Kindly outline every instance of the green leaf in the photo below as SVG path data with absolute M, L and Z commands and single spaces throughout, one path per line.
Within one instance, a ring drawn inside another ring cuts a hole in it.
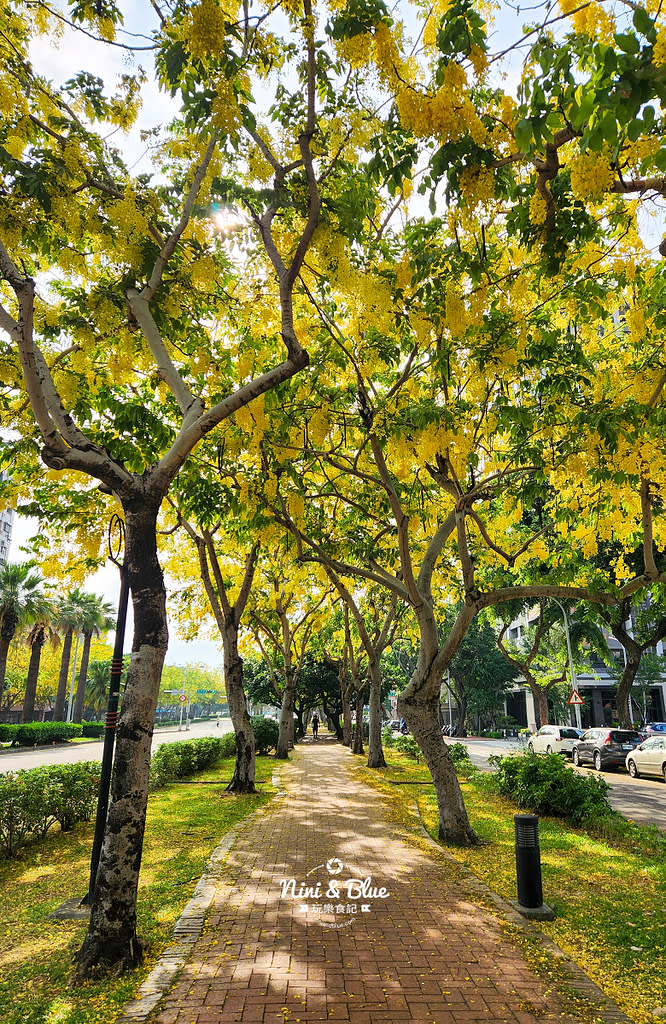
M 614 38 L 617 44 L 624 53 L 637 54 L 640 50 L 640 45 L 636 37 L 630 33 L 617 33 Z
M 514 130 L 514 136 L 517 144 L 521 150 L 526 151 L 530 148 L 531 141 L 533 136 L 533 130 L 531 121 L 527 118 L 523 118 L 516 123 Z
M 647 12 L 644 7 L 637 7 L 634 12 L 633 17 L 633 23 L 636 30 L 646 37 L 653 35 L 655 30 L 653 21 Z

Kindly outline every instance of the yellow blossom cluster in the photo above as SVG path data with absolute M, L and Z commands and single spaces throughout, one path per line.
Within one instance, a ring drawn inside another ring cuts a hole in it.
M 241 115 L 236 94 L 232 82 L 223 77 L 218 80 L 216 88 L 216 95 L 211 108 L 211 118 L 214 125 L 218 128 L 230 134 L 237 131 L 241 124 Z
M 339 56 L 348 63 L 351 68 L 356 69 L 366 66 L 370 61 L 373 53 L 374 45 L 374 40 L 372 34 L 368 32 L 360 32 L 353 36 L 336 41 L 336 50 Z
M 212 55 L 220 54 L 226 37 L 226 22 L 228 16 L 220 4 L 213 0 L 201 0 L 191 9 L 191 26 L 187 37 L 190 51 L 194 58 L 204 59 Z
M 495 194 L 495 179 L 493 169 L 479 166 L 466 167 L 460 175 L 460 189 L 466 205 L 472 207 L 484 204 L 493 199 Z
M 529 219 L 531 223 L 538 227 L 545 224 L 547 217 L 548 209 L 546 201 L 539 192 L 535 192 L 530 201 L 529 208 Z
M 580 9 L 573 10 L 572 17 L 573 26 L 577 32 L 605 43 L 611 43 L 616 29 L 615 20 L 612 15 L 607 12 L 601 4 L 593 1 L 583 6 L 578 2 L 574 5 Z
M 605 147 L 599 152 L 588 151 L 576 154 L 568 161 L 571 175 L 571 187 L 574 195 L 582 199 L 601 199 L 609 191 L 615 180 L 615 173 L 610 163 L 611 156 L 609 148 Z
M 657 27 L 657 37 L 653 49 L 653 64 L 657 67 L 662 67 L 666 66 L 666 26 L 660 23 Z

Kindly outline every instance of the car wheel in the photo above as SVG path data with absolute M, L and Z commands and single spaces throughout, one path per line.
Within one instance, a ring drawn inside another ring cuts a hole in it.
M 601 756 L 599 751 L 594 751 L 594 766 L 597 771 L 601 771 Z
M 534 753 L 534 747 L 532 742 L 528 743 L 528 750 L 530 753 Z
M 553 751 L 551 745 L 547 745 L 546 749 L 546 753 L 550 755 L 551 753 L 552 755 Z
M 628 765 L 627 764 L 629 775 L 633 778 L 638 778 L 639 774 L 634 760 L 629 760 Z
M 577 749 L 574 749 L 572 755 L 572 759 L 575 766 L 580 766 L 580 757 L 579 753 Z
M 665 784 L 666 782 L 666 764 L 662 765 L 662 774 Z

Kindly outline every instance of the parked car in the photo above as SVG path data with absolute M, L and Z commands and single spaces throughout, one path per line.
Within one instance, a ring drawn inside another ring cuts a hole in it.
M 640 744 L 642 738 L 638 732 L 633 730 L 625 730 L 608 727 L 594 727 L 586 731 L 582 737 L 574 746 L 572 753 L 572 758 L 575 765 L 591 764 L 598 770 L 624 766 L 627 753 Z
M 528 741 L 528 751 L 539 753 L 560 753 L 566 756 L 570 756 L 575 742 L 579 739 L 579 731 L 569 726 L 547 725 L 541 727 Z
M 666 734 L 666 722 L 652 722 L 647 724 L 640 730 L 648 735 L 661 734 Z
M 666 783 L 666 733 L 662 735 L 654 735 L 645 740 L 633 750 L 626 755 L 626 768 L 633 779 L 641 775 L 654 775 L 662 778 Z

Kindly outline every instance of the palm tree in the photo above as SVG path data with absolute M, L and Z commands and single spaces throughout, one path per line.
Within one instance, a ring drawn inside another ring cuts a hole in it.
M 20 623 L 29 617 L 43 599 L 41 591 L 42 580 L 40 575 L 33 571 L 34 567 L 32 563 L 6 563 L 0 570 L 0 704 L 1 704 L 5 681 L 8 650 Z
M 78 723 L 82 721 L 90 649 L 93 635 L 99 636 L 101 632 L 111 629 L 115 624 L 114 610 L 112 606 L 96 595 L 90 595 L 86 594 L 83 606 L 83 615 L 81 621 L 81 628 L 84 642 L 73 712 L 72 721 Z
M 57 633 L 54 623 L 56 613 L 51 603 L 44 598 L 38 608 L 34 609 L 31 615 L 32 624 L 27 636 L 27 642 L 31 648 L 31 655 L 25 685 L 25 690 L 21 720 L 24 724 L 34 721 L 34 708 L 42 650 L 48 638 L 57 643 Z
M 64 721 L 72 643 L 74 635 L 78 635 L 81 631 L 86 595 L 76 587 L 60 603 L 58 609 L 58 628 L 64 637 L 57 691 L 55 700 L 53 721 Z
M 106 707 L 110 680 L 111 660 L 101 661 L 93 660 L 88 667 L 85 696 L 85 705 L 93 710 L 96 716 L 101 718 Z

